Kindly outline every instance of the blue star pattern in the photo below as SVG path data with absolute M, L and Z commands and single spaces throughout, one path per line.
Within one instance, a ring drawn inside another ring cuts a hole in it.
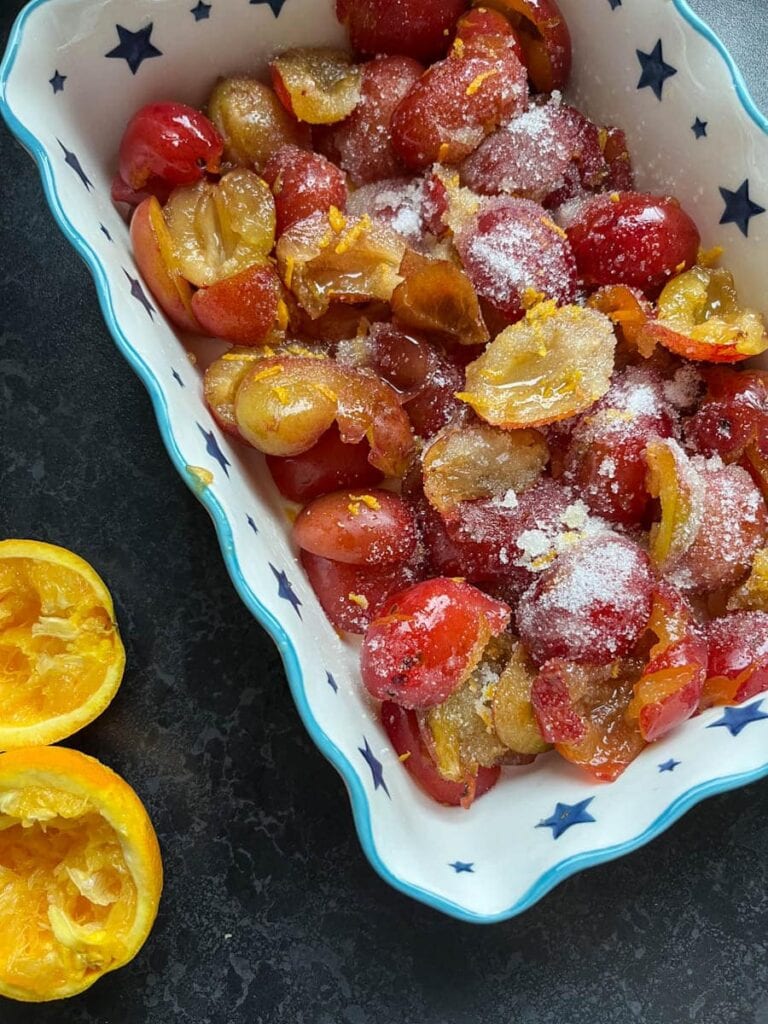
M 132 296 L 142 305 L 152 320 L 155 309 L 148 299 L 139 280 L 133 277 L 123 268 L 124 273 L 131 285 L 130 292 Z
M 474 868 L 473 866 L 474 862 L 463 862 L 459 860 L 448 864 L 457 874 L 464 873 L 474 873 Z
M 78 176 L 88 191 L 94 186 L 85 173 L 77 157 L 74 152 L 68 150 L 58 138 L 57 140 L 65 155 L 65 162 Z
M 49 83 L 52 87 L 53 93 L 56 94 L 64 91 L 64 84 L 67 78 L 67 76 L 60 74 L 57 68 L 54 73 L 53 77 L 49 79 Z
M 249 526 L 256 535 L 258 535 L 259 531 L 257 526 L 252 516 L 249 514 L 247 517 L 247 521 Z
M 618 8 L 622 6 L 622 0 L 608 0 L 612 11 L 614 11 Z
M 120 40 L 119 45 L 104 55 L 108 58 L 126 60 L 132 74 L 136 74 L 144 60 L 161 56 L 163 52 L 151 43 L 150 38 L 153 28 L 153 22 L 143 28 L 134 32 L 117 23 L 116 28 Z
M 660 39 L 649 55 L 640 50 L 635 51 L 642 68 L 642 72 L 637 89 L 650 88 L 661 102 L 663 92 L 663 88 L 667 79 L 677 74 L 677 69 L 663 61 L 662 41 Z
M 723 712 L 723 717 L 715 722 L 710 724 L 707 728 L 723 727 L 728 729 L 732 736 L 737 737 L 748 725 L 761 720 L 768 720 L 768 714 L 760 710 L 764 700 L 760 700 L 749 705 L 732 707 L 724 707 Z
M 326 680 L 329 686 L 330 686 L 334 693 L 338 693 L 338 685 L 332 673 L 326 670 Z
M 764 208 L 753 201 L 749 194 L 749 181 L 747 178 L 735 192 L 721 187 L 720 192 L 725 204 L 725 210 L 720 220 L 720 224 L 726 224 L 733 223 L 737 225 L 744 236 L 748 238 L 750 222 L 752 218 L 766 212 Z
M 707 132 L 708 122 L 704 122 L 698 116 L 691 128 L 697 140 L 702 138 L 707 137 Z
M 592 802 L 595 797 L 590 797 L 573 805 L 569 805 L 558 802 L 554 812 L 549 818 L 543 820 L 535 827 L 540 828 L 544 827 L 551 828 L 553 837 L 556 840 L 574 825 L 585 823 L 593 823 L 596 819 L 585 810 Z
M 111 243 L 113 241 L 112 237 L 109 231 L 103 223 L 100 223 L 100 230 Z
M 203 0 L 199 0 L 196 6 L 189 11 L 194 17 L 196 22 L 207 20 L 210 16 L 211 4 L 204 3 Z
M 217 439 L 213 431 L 207 431 L 197 422 L 198 429 L 206 441 L 206 451 L 218 464 L 224 471 L 226 476 L 229 477 L 228 468 L 231 464 L 221 449 Z
M 184 388 L 185 386 L 184 382 L 177 370 L 174 369 L 172 372 L 173 377 L 176 381 L 180 387 Z
M 660 773 L 669 772 L 673 772 L 675 768 L 681 764 L 681 762 L 671 758 L 670 759 L 658 765 L 658 770 Z
M 292 585 L 284 571 L 278 571 L 273 564 L 269 562 L 270 568 L 278 583 L 278 597 L 289 602 L 296 612 L 300 619 L 303 619 L 299 608 L 303 604 L 293 590 Z
M 285 0 L 249 0 L 251 5 L 259 5 L 268 4 L 272 11 L 273 15 L 277 18 L 279 15 Z
M 376 757 L 369 745 L 367 738 L 364 735 L 364 748 L 357 748 L 368 765 L 371 771 L 374 787 L 374 791 L 382 788 L 389 798 L 392 799 L 383 776 L 383 768 L 381 763 Z

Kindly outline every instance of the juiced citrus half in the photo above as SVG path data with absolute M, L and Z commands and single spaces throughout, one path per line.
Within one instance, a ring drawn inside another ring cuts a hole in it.
M 95 719 L 110 703 L 121 682 L 126 658 L 116 625 L 112 600 L 101 578 L 85 560 L 63 548 L 32 540 L 8 540 L 0 542 L 0 750 L 54 743 L 70 735 Z
M 144 807 L 128 784 L 100 762 L 75 750 L 58 747 L 35 747 L 0 754 L 0 995 L 34 1003 L 76 995 L 92 985 L 100 976 L 129 962 L 143 945 L 155 920 L 162 886 L 162 864 L 156 836 Z

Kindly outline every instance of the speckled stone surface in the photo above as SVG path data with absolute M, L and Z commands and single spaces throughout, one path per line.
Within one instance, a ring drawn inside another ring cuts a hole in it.
M 211 524 L 165 457 L 146 393 L 113 346 L 100 317 L 90 276 L 52 222 L 32 163 L 3 130 L 0 135 L 4 187 L 0 215 L 0 534 L 40 538 L 72 547 L 96 565 L 114 591 L 129 664 L 121 691 L 107 714 L 72 742 L 116 768 L 136 787 L 156 823 L 165 856 L 167 883 L 157 927 L 136 962 L 69 1004 L 35 1008 L 0 1002 L 2 1024 L 496 1024 L 684 1024 L 768 1024 L 768 783 L 705 802 L 650 847 L 568 881 L 522 918 L 486 929 L 454 922 L 391 891 L 371 870 L 358 847 L 343 784 L 309 741 L 297 717 L 274 646 L 240 603 L 225 574 Z M 768 41 L 766 0 L 690 0 L 729 41 L 764 109 L 768 109 L 764 62 Z M 20 3 L 3 0 L 0 11 L 3 40 Z

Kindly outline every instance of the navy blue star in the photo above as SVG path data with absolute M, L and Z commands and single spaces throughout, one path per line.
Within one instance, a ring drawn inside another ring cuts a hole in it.
M 251 5 L 261 5 L 265 3 L 269 5 L 276 19 L 279 15 L 285 0 L 249 0 Z
M 569 805 L 558 802 L 554 812 L 548 819 L 543 819 L 536 827 L 547 827 L 552 829 L 553 838 L 557 839 L 575 824 L 596 822 L 594 818 L 586 810 L 595 797 L 590 797 L 573 805 Z
M 254 520 L 251 515 L 247 515 L 247 520 L 248 524 L 255 534 L 258 535 L 259 531 L 257 526 Z
M 383 777 L 383 768 L 381 763 L 376 757 L 370 747 L 367 739 L 364 735 L 365 748 L 357 748 L 370 768 L 374 785 L 374 790 L 382 788 L 391 800 L 391 796 Z
M 744 236 L 748 238 L 750 222 L 752 218 L 765 212 L 765 208 L 752 201 L 749 194 L 749 181 L 747 178 L 735 192 L 721 187 L 720 192 L 725 204 L 725 210 L 720 220 L 720 224 L 734 223 L 738 226 Z
M 215 435 L 212 431 L 207 431 L 197 422 L 198 429 L 206 441 L 206 451 L 220 466 L 224 471 L 227 477 L 229 477 L 228 468 L 231 464 L 222 451 Z
M 677 69 L 663 61 L 662 41 L 660 39 L 650 54 L 637 50 L 637 56 L 642 68 L 642 72 L 637 89 L 651 88 L 658 99 L 662 99 L 664 83 L 669 78 L 677 74 Z
M 195 7 L 191 9 L 190 13 L 192 13 L 196 22 L 203 20 L 207 20 L 210 16 L 211 4 L 204 3 L 203 0 L 200 0 Z
M 73 169 L 89 192 L 93 184 L 85 173 L 77 157 L 73 152 L 68 150 L 61 141 L 57 139 L 65 155 L 65 163 Z
M 665 762 L 658 765 L 658 769 L 660 773 L 667 772 L 673 772 L 676 767 L 682 763 L 672 758 L 671 758 Z
M 140 67 L 144 60 L 161 56 L 162 52 L 149 41 L 153 28 L 153 22 L 145 27 L 135 32 L 130 31 L 121 25 L 117 24 L 116 29 L 120 40 L 119 45 L 104 55 L 108 58 L 125 59 L 131 71 L 135 75 Z
M 332 673 L 326 670 L 326 675 L 327 683 L 336 694 L 338 691 L 338 685 Z
M 762 720 L 768 720 L 768 715 L 760 710 L 763 700 L 760 700 L 747 706 L 727 707 L 723 708 L 723 717 L 717 721 L 710 724 L 708 728 L 722 727 L 727 728 L 734 737 L 738 736 L 749 724 Z
M 152 320 L 155 309 L 149 301 L 139 280 L 133 277 L 123 268 L 125 274 L 131 285 L 130 291 L 132 296 L 143 306 Z
M 302 603 L 293 590 L 292 586 L 285 572 L 277 570 L 272 563 L 268 563 L 278 583 L 278 596 L 282 599 L 288 601 L 293 607 L 300 619 L 302 619 L 301 613 L 299 609 Z
M 622 6 L 622 0 L 608 0 L 612 11 L 616 10 L 617 8 Z
M 174 378 L 180 387 L 184 388 L 185 386 L 184 382 L 177 370 L 174 369 L 172 372 Z
M 49 79 L 49 83 L 52 87 L 54 95 L 63 91 L 65 82 L 67 78 L 67 76 L 60 74 L 57 68 L 52 79 Z
M 100 229 L 107 239 L 111 242 L 113 241 L 112 237 L 109 231 L 102 222 L 100 225 Z
M 703 122 L 698 116 L 691 128 L 697 140 L 707 136 L 707 130 L 708 122 Z
M 457 874 L 462 873 L 474 873 L 473 866 L 473 862 L 463 862 L 459 860 L 449 864 L 450 868 L 451 866 Z

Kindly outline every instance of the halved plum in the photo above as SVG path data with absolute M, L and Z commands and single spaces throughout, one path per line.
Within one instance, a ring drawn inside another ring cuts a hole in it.
M 218 174 L 223 148 L 223 141 L 212 123 L 200 111 L 181 103 L 149 103 L 137 111 L 128 122 L 120 143 L 119 160 L 119 173 L 122 180 L 131 190 L 142 190 L 149 182 L 158 181 L 171 186 L 186 185 L 200 180 L 205 172 Z
M 432 345 L 417 334 L 405 331 L 392 323 L 374 323 L 370 328 L 364 350 L 365 365 L 369 366 L 400 393 L 402 402 L 416 435 L 428 439 L 449 423 L 459 423 L 466 419 L 467 408 L 455 395 L 463 384 L 463 373 L 436 345 Z
M 418 537 L 416 520 L 410 505 L 399 496 L 387 491 L 372 489 L 366 492 L 339 491 L 316 498 L 302 510 L 293 525 L 293 538 L 300 549 L 325 558 L 354 565 L 378 566 L 402 564 L 410 558 L 416 547 Z
M 460 395 L 485 422 L 508 429 L 540 426 L 571 417 L 587 409 L 608 391 L 613 368 L 616 339 L 610 321 L 600 313 L 577 306 L 556 307 L 554 302 L 543 302 L 529 310 L 524 320 L 505 329 L 486 349 L 483 355 L 466 368 L 466 390 Z
M 283 302 L 283 320 L 281 324 L 281 284 L 272 263 L 266 262 L 253 265 L 233 275 L 195 292 L 191 301 L 192 310 L 203 332 L 240 346 L 255 346 L 278 342 L 285 330 L 285 308 Z
M 334 423 L 311 448 L 297 455 L 288 457 L 266 456 L 267 467 L 281 495 L 291 501 L 302 503 L 345 487 L 364 489 L 376 486 L 383 478 L 383 474 L 369 462 L 370 447 L 365 439 L 353 445 L 343 442 L 339 434 L 338 428 Z M 232 404 L 232 425 L 237 428 Z
M 424 170 L 433 163 L 456 164 L 468 156 L 499 124 L 525 109 L 529 97 L 525 69 L 516 55 L 514 40 L 499 38 L 498 45 L 491 47 L 454 47 L 447 58 L 429 67 L 398 105 L 391 118 L 391 140 L 395 154 L 404 165 L 416 171 Z
M 457 20 L 466 7 L 466 0 L 432 0 L 427 5 L 421 0 L 398 0 L 397 4 L 389 0 L 336 0 L 336 15 L 347 28 L 353 49 L 365 54 L 402 54 L 423 61 L 432 61 L 443 55 Z
M 390 132 L 390 122 L 395 109 L 424 72 L 424 67 L 416 60 L 403 56 L 379 56 L 363 65 L 360 100 L 350 115 L 340 123 L 315 132 L 316 147 L 350 176 L 350 181 L 356 186 L 393 177 L 401 173 L 402 166 L 393 151 Z
M 638 288 L 647 293 L 654 293 L 663 287 L 672 276 L 693 266 L 696 262 L 701 239 L 695 223 L 675 198 L 630 192 L 616 192 L 573 201 L 561 209 L 560 216 L 574 254 L 580 279 L 587 287 L 620 284 Z
M 463 184 L 480 194 L 493 195 L 505 193 L 540 203 L 551 193 L 565 186 L 566 176 L 570 169 L 576 141 L 559 103 L 551 102 L 544 105 L 534 104 L 484 140 L 479 146 L 462 164 L 460 170 Z
M 136 209 L 131 221 L 130 232 L 134 259 L 148 287 L 162 309 L 173 323 L 183 330 L 199 333 L 201 329 L 192 309 L 192 289 L 183 275 L 175 255 L 173 240 L 166 224 L 160 204 L 156 197 L 152 196 L 143 201 Z
M 709 657 L 707 677 L 702 698 L 702 707 L 723 704 L 740 704 L 768 689 L 768 614 L 760 611 L 735 612 L 714 620 L 708 624 L 706 635 L 709 647 Z
M 651 530 L 651 553 L 658 568 L 672 579 L 676 586 L 688 593 L 707 593 L 736 584 L 748 573 L 754 554 L 764 545 L 768 531 L 768 513 L 761 493 L 746 471 L 735 465 L 725 466 L 718 460 L 689 459 L 675 441 L 651 441 L 645 453 L 649 468 L 648 482 L 649 492 L 661 500 L 661 519 Z
M 519 753 L 535 756 L 549 749 L 549 745 L 542 737 L 534 712 L 531 696 L 538 672 L 521 644 L 515 643 L 508 659 L 497 681 L 492 688 L 491 703 L 494 729 L 500 741 L 509 748 Z
M 475 203 L 475 210 L 468 216 L 451 214 L 455 236 L 455 244 L 465 270 L 480 297 L 488 301 L 501 315 L 507 323 L 513 323 L 522 317 L 527 306 L 537 299 L 550 298 L 561 304 L 572 302 L 576 294 L 576 265 L 568 242 L 563 232 L 550 218 L 542 207 L 528 200 L 494 196 Z
M 424 541 L 434 569 L 441 574 L 465 577 L 471 582 L 501 584 L 511 603 L 515 603 L 540 571 L 550 565 L 562 547 L 582 538 L 581 527 L 587 525 L 586 508 L 573 501 L 570 491 L 545 476 L 519 495 L 506 495 L 501 499 L 483 499 L 459 502 L 444 518 L 426 503 L 421 512 Z
M 485 46 L 489 45 L 488 37 L 501 37 L 513 40 L 515 45 L 515 52 L 521 62 L 525 63 L 525 55 L 518 36 L 508 18 L 498 11 L 483 6 L 472 8 L 461 16 L 456 24 L 455 39 L 459 40 L 466 46 Z
M 391 301 L 393 314 L 396 321 L 407 328 L 429 332 L 464 345 L 480 345 L 488 341 L 489 333 L 483 319 L 475 289 L 466 274 L 449 259 L 429 259 L 409 249 L 403 259 L 399 272 L 403 280 L 393 292 Z
M 674 578 L 687 592 L 708 593 L 737 584 L 748 574 L 754 554 L 765 545 L 768 535 L 768 514 L 764 500 L 757 486 L 746 471 L 737 466 L 715 466 L 701 469 L 704 485 L 704 503 L 702 525 L 691 546 L 675 570 Z
M 707 672 L 707 642 L 703 632 L 696 624 L 692 611 L 680 593 L 664 581 L 655 590 L 648 630 L 656 637 L 649 658 L 634 686 L 634 696 L 627 710 L 628 720 L 636 721 L 644 739 L 651 742 L 660 738 L 695 714 L 698 709 Z
M 424 209 L 426 184 L 423 178 L 401 177 L 380 179 L 363 185 L 352 192 L 347 207 L 350 218 L 358 218 L 367 214 L 371 219 L 380 221 L 388 228 L 396 232 L 414 251 L 427 253 L 431 246 Z
M 361 70 L 344 51 L 328 48 L 315 48 L 304 47 L 287 50 L 272 59 L 270 69 L 275 92 L 287 111 L 300 121 L 317 125 L 330 124 L 341 121 L 351 114 L 360 101 L 362 80 Z
M 708 367 L 704 373 L 707 389 L 706 394 L 698 410 L 685 424 L 685 439 L 689 449 L 706 456 L 717 455 L 728 464 L 739 463 L 752 475 L 764 495 L 768 500 L 768 372 L 755 370 L 734 370 L 724 367 Z
M 291 290 L 300 304 L 311 317 L 318 318 L 327 312 L 333 302 L 357 303 L 374 300 L 389 301 L 400 280 L 399 270 L 406 247 L 403 238 L 380 222 L 365 216 L 349 221 L 339 213 L 337 218 L 331 210 L 331 218 L 319 212 L 295 224 L 280 236 L 276 249 L 278 268 L 286 287 Z
M 596 665 L 606 665 L 630 653 L 649 622 L 655 577 L 649 557 L 637 544 L 616 535 L 605 534 L 581 542 L 558 557 L 550 568 L 546 569 L 523 596 L 518 606 L 516 619 L 519 636 L 537 666 L 555 658 Z
M 501 12 L 510 20 L 524 52 L 525 62 L 532 85 L 539 92 L 545 93 L 564 89 L 569 80 L 572 61 L 572 48 L 570 35 L 566 21 L 555 0 L 488 0 L 473 0 L 473 6 L 487 6 Z
M 288 355 L 265 358 L 251 369 L 238 388 L 235 404 L 235 415 L 240 434 L 255 447 L 269 455 L 296 456 L 310 449 L 335 422 L 344 441 L 353 445 L 366 438 L 371 446 L 370 462 L 388 475 L 401 476 L 406 469 L 413 447 L 413 437 L 408 419 L 401 407 L 395 391 L 372 374 L 339 365 L 329 359 L 321 357 Z
M 649 321 L 642 327 L 638 344 L 650 349 L 657 343 L 687 359 L 716 363 L 733 363 L 759 355 L 768 349 L 768 335 L 764 319 L 758 311 L 740 307 L 732 276 L 727 270 L 696 266 L 671 280 L 659 295 L 657 318 Z
M 419 717 L 423 736 L 440 774 L 450 781 L 467 783 L 476 776 L 480 767 L 490 768 L 502 762 L 509 750 L 497 735 L 493 722 L 492 695 L 500 675 L 509 657 L 511 641 L 503 634 L 490 641 L 479 664 L 458 690 L 442 703 L 431 708 Z
M 174 190 L 163 212 L 173 244 L 176 261 L 184 277 L 195 286 L 207 287 L 234 275 L 257 263 L 263 263 L 274 245 L 275 229 L 275 206 L 273 196 L 267 184 L 252 171 L 240 168 L 229 172 L 216 184 L 206 181 Z
M 636 723 L 630 720 L 626 713 L 633 696 L 633 684 L 640 671 L 640 664 L 631 660 L 618 661 L 603 667 L 555 659 L 542 665 L 532 689 L 532 703 L 538 726 L 545 741 L 554 743 L 556 749 L 565 759 L 582 767 L 600 781 L 613 782 L 639 754 L 646 744 Z
M 341 170 L 320 154 L 308 152 L 294 145 L 284 145 L 273 152 L 264 166 L 263 177 L 274 193 L 276 213 L 276 234 L 278 238 L 292 225 L 316 213 L 328 214 L 333 207 L 342 212 L 346 206 L 348 193 L 345 176 Z
M 518 504 L 517 495 L 533 485 L 542 474 L 549 458 L 547 443 L 542 434 L 534 430 L 504 431 L 486 424 L 477 423 L 445 429 L 435 437 L 422 454 L 424 494 L 435 509 L 443 515 L 451 513 L 460 502 L 483 498 L 495 498 L 506 501 L 512 508 Z
M 428 708 L 444 702 L 459 688 L 478 664 L 491 638 L 504 631 L 509 621 L 510 612 L 507 606 L 488 597 L 468 584 L 447 578 L 436 578 L 417 584 L 392 598 L 366 632 L 361 655 L 361 670 L 363 682 L 371 695 L 380 700 L 391 700 L 408 708 Z
M 651 440 L 672 437 L 676 426 L 676 416 L 664 393 L 664 379 L 649 368 L 643 365 L 628 367 L 616 376 L 609 390 L 593 409 L 584 414 L 572 431 L 564 457 L 564 478 L 578 490 L 594 514 L 629 528 L 643 525 L 651 509 L 652 498 L 647 486 L 646 448 Z
M 688 446 L 694 453 L 709 457 L 717 454 L 727 463 L 740 462 L 752 446 L 759 446 L 761 440 L 768 437 L 768 372 L 757 370 L 736 370 L 725 367 L 708 368 L 703 372 L 707 392 L 696 413 L 685 423 L 685 439 Z
M 437 769 L 422 735 L 416 712 L 407 709 L 393 702 L 386 701 L 382 704 L 380 713 L 382 723 L 389 739 L 402 764 L 414 780 L 432 799 L 449 806 L 461 806 L 467 808 L 477 799 L 493 788 L 500 776 L 499 766 L 488 768 L 480 767 L 476 776 L 462 782 L 452 782 L 444 778 Z
M 600 128 L 574 108 L 561 103 L 559 95 L 545 103 L 534 101 L 529 108 L 488 137 L 463 163 L 460 169 L 463 183 L 479 193 L 491 195 L 504 193 L 532 200 L 549 207 L 556 207 L 584 191 L 599 192 L 610 182 L 613 172 L 601 143 L 608 139 L 610 130 Z
M 749 575 L 745 581 L 729 595 L 727 603 L 727 611 L 756 611 L 768 613 L 768 548 L 763 548 L 755 553 Z
M 380 614 L 390 598 L 423 578 L 422 565 L 418 558 L 402 564 L 380 566 L 354 565 L 325 558 L 306 551 L 300 551 L 299 558 L 321 606 L 334 629 L 361 636 Z
M 221 428 L 232 436 L 241 438 L 235 415 L 235 397 L 240 384 L 261 354 L 251 348 L 233 348 L 212 362 L 206 370 L 203 377 L 203 392 L 206 403 Z
M 588 298 L 588 306 L 606 314 L 620 332 L 620 336 L 632 352 L 641 351 L 648 357 L 652 352 L 646 347 L 642 350 L 639 344 L 641 332 L 649 320 L 655 317 L 656 310 L 639 289 L 631 288 L 625 285 L 608 285 L 600 288 Z
M 650 537 L 650 552 L 659 571 L 664 574 L 675 568 L 689 550 L 702 526 L 705 495 L 702 477 L 675 439 L 652 440 L 646 447 L 646 459 L 648 468 L 647 485 L 649 495 L 660 500 L 660 517 L 658 522 L 652 526 Z
M 283 146 L 292 145 L 306 149 L 310 146 L 310 134 L 308 126 L 301 124 L 286 111 L 273 89 L 255 78 L 247 75 L 236 75 L 218 80 L 208 101 L 208 113 L 224 140 L 224 159 L 232 164 L 251 168 L 260 173 L 273 153 Z

